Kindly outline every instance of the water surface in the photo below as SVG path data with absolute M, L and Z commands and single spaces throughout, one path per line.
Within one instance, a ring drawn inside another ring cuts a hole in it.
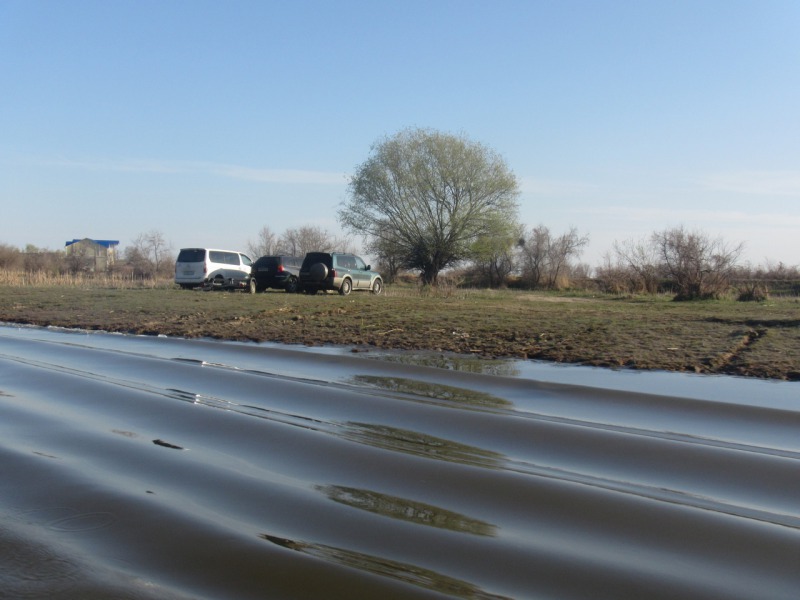
M 732 378 L 624 372 L 428 354 L 358 352 L 74 332 L 0 326 L 0 598 L 246 599 L 251 598 L 642 598 L 797 599 L 800 581 L 800 385 Z

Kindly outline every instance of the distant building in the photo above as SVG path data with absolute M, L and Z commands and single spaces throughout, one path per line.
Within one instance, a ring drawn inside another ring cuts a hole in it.
M 116 249 L 119 244 L 119 240 L 95 240 L 87 238 L 82 238 L 66 242 L 66 253 L 69 259 L 79 262 L 84 269 L 96 272 L 104 272 L 109 270 L 114 264 L 116 260 Z

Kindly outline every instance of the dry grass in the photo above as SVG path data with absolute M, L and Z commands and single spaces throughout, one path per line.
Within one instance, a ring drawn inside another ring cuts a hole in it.
M 134 278 L 117 274 L 105 274 L 83 273 L 71 274 L 67 273 L 61 274 L 55 274 L 38 271 L 31 272 L 0 270 L 0 285 L 11 287 L 82 287 L 125 289 L 160 289 L 173 287 L 173 281 L 169 279 L 163 279 L 159 280 Z

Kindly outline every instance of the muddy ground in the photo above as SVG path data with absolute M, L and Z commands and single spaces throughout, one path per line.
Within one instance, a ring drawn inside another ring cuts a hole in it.
M 519 292 L 457 291 L 430 294 L 389 288 L 382 296 L 360 293 L 344 297 L 332 293 L 309 296 L 273 291 L 254 295 L 238 292 L 207 292 L 170 289 L 99 289 L 88 287 L 26 287 L 0 288 L 0 321 L 152 335 L 314 345 L 345 345 L 358 352 L 373 349 L 420 349 L 494 357 L 513 357 L 599 366 L 727 374 L 787 380 L 800 380 L 800 301 L 796 298 L 772 299 L 765 303 L 717 302 L 673 302 L 666 298 L 566 297 Z

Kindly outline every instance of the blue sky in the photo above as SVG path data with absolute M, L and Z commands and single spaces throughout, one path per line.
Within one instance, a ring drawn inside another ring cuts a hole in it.
M 680 225 L 746 244 L 745 258 L 756 265 L 770 261 L 800 264 L 800 3 L 795 0 L 547 0 L 259 1 L 145 0 L 0 0 L 0 243 L 57 248 L 77 236 L 119 240 L 126 247 L 138 234 L 158 229 L 174 247 L 207 246 L 243 249 L 265 225 L 276 231 L 312 224 L 337 232 L 336 210 L 346 197 L 348 178 L 378 140 L 408 127 L 426 127 L 467 136 L 500 152 L 521 183 L 520 218 L 528 227 L 543 224 L 558 234 L 573 226 L 591 238 L 582 260 L 596 266 L 615 243 Z

